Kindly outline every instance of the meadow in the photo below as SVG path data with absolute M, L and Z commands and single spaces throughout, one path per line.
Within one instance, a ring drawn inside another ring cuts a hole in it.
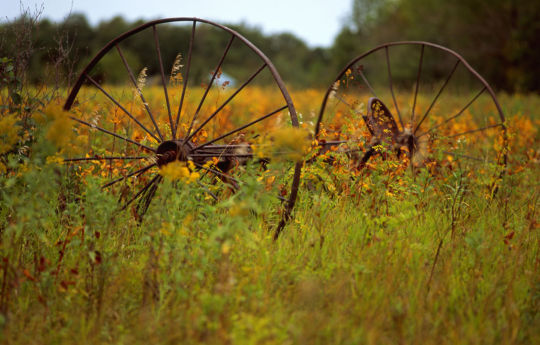
M 13 115 L 0 118 L 0 156 L 0 338 L 2 343 L 49 344 L 149 343 L 156 344 L 526 344 L 540 343 L 540 308 L 539 165 L 539 95 L 500 95 L 499 99 L 507 117 L 509 148 L 507 172 L 500 180 L 491 180 L 482 168 L 463 170 L 448 156 L 438 170 L 420 168 L 412 174 L 405 162 L 377 159 L 364 170 L 354 170 L 353 158 L 336 152 L 315 159 L 304 167 L 298 199 L 292 217 L 277 240 L 272 235 L 279 217 L 273 193 L 290 178 L 289 161 L 279 161 L 264 174 L 255 162 L 240 168 L 242 183 L 235 194 L 222 189 L 216 202 L 204 195 L 196 184 L 164 178 L 142 220 L 130 209 L 119 211 L 122 187 L 112 191 L 101 187 L 114 174 L 123 174 L 132 164 L 64 164 L 64 156 L 105 153 L 98 147 L 106 142 L 93 132 L 76 127 L 61 110 L 62 99 L 53 99 L 25 119 Z M 233 119 L 274 108 L 276 95 L 255 87 L 248 89 L 235 106 L 227 109 L 214 131 L 232 129 Z M 296 90 L 291 94 L 303 126 L 310 130 L 324 93 L 320 90 Z M 74 110 L 87 120 L 108 121 L 114 128 L 122 122 L 114 108 L 99 95 Z M 350 137 L 361 137 L 353 120 L 336 119 L 326 127 Z M 150 145 L 153 140 L 132 129 L 128 135 Z M 193 110 L 201 91 L 187 100 Z M 201 133 L 201 140 L 218 132 Z M 145 110 L 133 104 L 142 118 Z M 212 109 L 218 102 L 212 99 L 207 105 Z M 277 126 L 286 122 L 284 118 L 271 124 Z M 114 152 L 132 153 L 116 147 Z

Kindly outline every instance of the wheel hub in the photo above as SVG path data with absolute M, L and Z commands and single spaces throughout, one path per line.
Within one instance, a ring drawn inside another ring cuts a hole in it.
M 193 145 L 189 142 L 185 142 L 182 140 L 169 140 L 161 143 L 158 147 L 156 153 L 157 159 L 157 163 L 159 167 L 166 165 L 176 160 L 181 161 L 187 161 L 193 149 Z
M 416 137 L 409 128 L 405 128 L 404 130 L 400 132 L 398 136 L 395 139 L 398 146 L 399 147 L 403 147 L 403 146 L 407 147 L 408 151 L 408 154 L 409 158 L 413 156 L 417 148 L 418 140 Z

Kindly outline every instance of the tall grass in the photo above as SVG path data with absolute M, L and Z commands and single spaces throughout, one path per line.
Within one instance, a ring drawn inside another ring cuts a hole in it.
M 484 183 L 457 170 L 438 177 L 422 171 L 414 177 L 407 171 L 398 177 L 391 176 L 392 166 L 384 162 L 370 171 L 369 184 L 360 176 L 352 180 L 347 171 L 320 161 L 308 168 L 293 218 L 277 241 L 272 240 L 275 212 L 270 200 L 260 197 L 261 188 L 255 174 L 248 175 L 240 193 L 224 201 L 212 204 L 200 197 L 193 186 L 164 182 L 141 224 L 128 212 L 118 212 L 116 197 L 100 189 L 103 178 L 90 175 L 81 179 L 73 169 L 46 159 L 57 151 L 44 133 L 46 127 L 37 130 L 30 157 L 9 159 L 9 172 L 0 175 L 0 337 L 3 343 L 45 344 L 148 343 L 313 344 L 447 344 L 540 343 L 540 303 L 538 210 L 540 191 L 538 187 L 538 118 L 528 111 L 539 97 L 504 97 L 510 124 L 520 130 L 512 150 L 509 174 L 502 180 L 498 193 L 491 197 Z M 316 170 L 325 182 L 309 183 L 309 172 Z M 309 114 L 312 103 L 299 101 L 300 113 Z M 294 98 L 313 99 L 299 91 Z M 256 165 L 247 165 L 248 172 L 257 170 Z M 518 146 L 520 139 L 530 147 Z

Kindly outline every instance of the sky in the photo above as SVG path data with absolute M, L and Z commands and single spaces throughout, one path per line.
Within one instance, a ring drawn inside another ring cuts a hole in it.
M 21 6 L 28 8 L 33 12 L 42 8 L 42 17 L 51 19 L 55 21 L 61 21 L 71 12 L 84 13 L 92 25 L 119 15 L 129 20 L 142 19 L 148 20 L 169 17 L 198 17 L 224 23 L 242 23 L 261 28 L 265 34 L 273 33 L 290 32 L 301 38 L 311 47 L 327 47 L 331 45 L 350 12 L 353 0 L 195 0 L 0 0 L 1 21 L 13 19 L 21 13 Z

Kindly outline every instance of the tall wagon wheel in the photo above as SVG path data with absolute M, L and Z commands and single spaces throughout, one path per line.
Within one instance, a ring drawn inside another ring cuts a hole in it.
M 411 168 L 423 166 L 445 166 L 450 168 L 466 170 L 470 173 L 494 172 L 500 177 L 506 166 L 508 144 L 504 114 L 491 87 L 459 54 L 442 46 L 422 41 L 403 41 L 383 44 L 355 58 L 344 67 L 327 90 L 315 126 L 315 137 L 319 139 L 361 139 L 359 168 L 379 153 L 376 146 L 385 143 L 389 153 L 403 154 L 408 151 L 407 157 L 412 161 Z M 346 125 L 353 121 L 357 129 L 356 133 L 344 134 Z
M 219 198 L 214 186 L 221 183 L 233 189 L 238 187 L 239 180 L 234 175 L 235 168 L 253 154 L 251 145 L 255 138 L 270 128 L 284 121 L 297 128 L 298 122 L 294 106 L 282 80 L 271 61 L 253 44 L 234 30 L 213 22 L 197 18 L 168 18 L 145 23 L 115 38 L 103 47 L 83 70 L 65 102 L 64 109 L 70 112 L 80 135 L 89 135 L 89 144 L 84 156 L 67 158 L 67 162 L 81 164 L 94 164 L 94 173 L 107 176 L 111 179 L 102 188 L 120 188 L 123 208 L 137 206 L 138 213 L 145 212 L 162 178 L 157 172 L 173 162 L 184 163 L 188 173 L 198 170 L 200 191 L 213 199 Z M 279 188 L 282 216 L 278 229 L 282 228 L 295 203 L 299 181 L 301 164 L 292 162 L 283 170 L 291 176 Z M 224 46 L 221 56 L 212 56 L 206 48 L 211 44 Z M 266 85 L 263 92 L 255 92 L 245 87 L 257 83 Z M 275 92 L 275 99 L 262 99 L 267 92 Z M 178 25 L 173 35 L 172 24 Z

